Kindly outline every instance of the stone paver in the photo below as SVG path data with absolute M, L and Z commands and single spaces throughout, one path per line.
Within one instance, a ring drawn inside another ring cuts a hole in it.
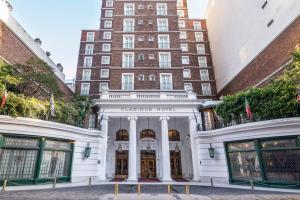
M 0 192 L 0 200 L 136 200 L 134 199 L 143 200 L 148 200 L 152 199 L 157 200 L 300 200 L 300 194 L 296 194 L 262 191 L 255 191 L 238 189 L 216 188 L 193 186 L 190 189 L 191 194 L 189 195 L 183 194 L 184 188 L 179 186 L 173 187 L 171 195 L 166 194 L 167 192 L 166 186 L 142 186 L 142 195 L 136 195 L 136 187 L 124 186 L 120 186 L 120 194 L 117 196 L 113 194 L 114 190 L 113 185 L 104 185 L 102 186 L 76 187 L 70 188 L 49 189 L 25 191 L 14 191 Z

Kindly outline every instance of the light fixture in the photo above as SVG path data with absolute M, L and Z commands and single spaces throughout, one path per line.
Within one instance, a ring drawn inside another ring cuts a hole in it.
M 178 153 L 180 152 L 180 149 L 177 143 L 176 142 L 175 148 L 175 152 Z
M 86 145 L 83 155 L 84 153 L 84 158 L 89 158 L 91 153 L 91 150 L 90 143 L 87 143 L 87 147 Z
M 210 148 L 208 148 L 209 156 L 209 157 L 213 159 L 215 156 L 215 150 L 212 146 L 210 142 Z
M 122 152 L 123 151 L 122 146 L 120 143 L 118 147 L 118 152 Z

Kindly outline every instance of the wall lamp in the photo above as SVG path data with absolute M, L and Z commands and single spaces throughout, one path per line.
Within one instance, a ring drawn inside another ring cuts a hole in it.
M 213 159 L 215 156 L 215 149 L 213 148 L 211 143 L 210 142 L 210 147 L 208 148 L 209 156 L 209 157 Z
M 85 158 L 89 158 L 91 153 L 91 150 L 90 143 L 87 143 L 87 147 L 86 145 L 84 152 L 83 151 L 84 157 Z

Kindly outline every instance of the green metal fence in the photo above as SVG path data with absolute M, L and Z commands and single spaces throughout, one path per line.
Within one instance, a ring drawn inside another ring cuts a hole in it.
M 237 184 L 252 184 L 259 186 L 279 187 L 296 188 L 300 188 L 300 136 L 292 136 L 288 137 L 266 138 L 241 141 L 226 142 L 225 145 L 230 181 L 230 183 Z
M 61 140 L 57 139 L 36 137 L 22 136 L 13 136 L 4 134 L 0 136 L 0 184 L 3 186 L 4 180 L 8 180 L 8 185 L 36 184 L 49 182 L 55 178 L 58 180 L 66 181 L 70 181 L 72 160 L 74 144 L 74 141 Z

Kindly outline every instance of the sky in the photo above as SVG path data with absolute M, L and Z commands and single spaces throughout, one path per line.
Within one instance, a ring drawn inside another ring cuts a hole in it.
M 66 79 L 72 79 L 75 77 L 77 64 L 80 40 L 80 34 L 82 29 L 95 29 L 99 28 L 99 23 L 101 4 L 101 0 L 10 0 L 10 2 L 13 7 L 13 14 L 26 31 L 30 34 L 32 38 L 40 38 L 42 41 L 42 47 L 45 51 L 49 51 L 51 54 L 51 59 L 56 63 L 61 63 L 64 68 L 64 72 L 66 76 Z M 204 17 L 204 11 L 208 0 L 188 0 L 189 14 L 191 18 L 195 18 Z

